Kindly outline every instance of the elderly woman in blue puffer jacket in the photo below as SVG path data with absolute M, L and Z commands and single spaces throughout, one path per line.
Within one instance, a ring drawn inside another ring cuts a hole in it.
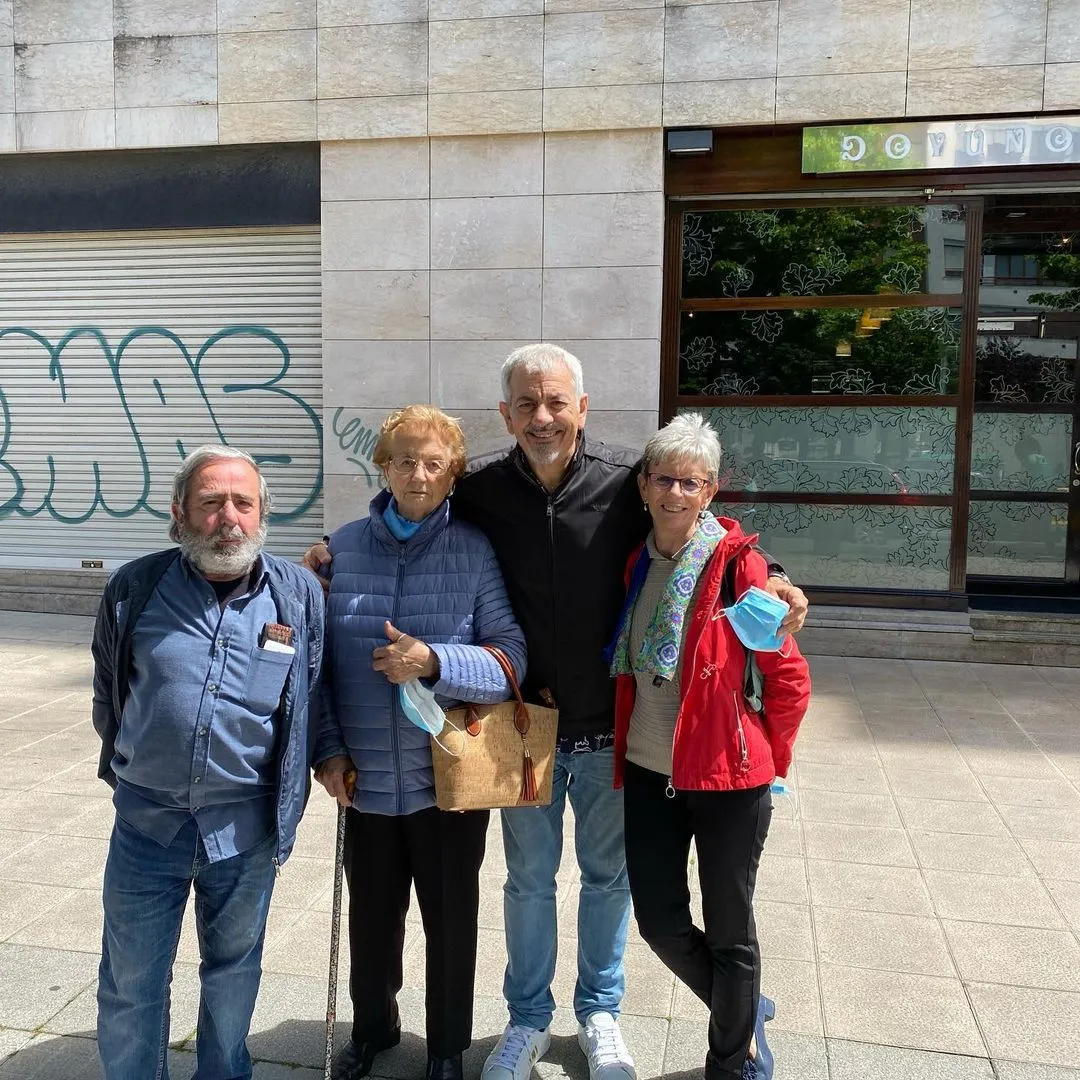
M 332 535 L 324 669 L 324 712 L 315 753 L 317 779 L 346 806 L 345 871 L 349 886 L 350 988 L 354 1011 L 352 1037 L 334 1061 L 334 1080 L 357 1080 L 370 1072 L 377 1053 L 399 1042 L 400 1026 L 396 997 L 402 985 L 402 951 L 411 885 L 415 885 L 427 940 L 426 986 L 427 1080 L 461 1080 L 462 1052 L 471 1042 L 480 871 L 489 817 L 488 811 L 446 812 L 436 809 L 429 735 L 404 715 L 399 698 L 399 685 L 415 678 L 426 680 L 444 709 L 459 701 L 489 703 L 507 699 L 511 691 L 501 667 L 480 645 L 498 645 L 522 677 L 526 666 L 525 640 L 513 614 L 493 550 L 479 529 L 452 519 L 448 496 L 465 466 L 465 442 L 458 422 L 432 406 L 413 405 L 390 414 L 382 427 L 373 457 L 389 486 L 372 500 L 368 518 L 347 524 Z M 346 793 L 346 773 L 357 771 L 352 799 Z

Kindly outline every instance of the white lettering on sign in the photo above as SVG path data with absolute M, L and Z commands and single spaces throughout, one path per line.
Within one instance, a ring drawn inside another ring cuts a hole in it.
M 985 152 L 985 132 L 980 128 L 969 129 L 965 134 L 965 151 L 969 156 L 976 157 L 982 156 Z
M 948 135 L 944 132 L 928 132 L 928 139 L 930 144 L 932 157 L 936 158 L 941 157 L 945 147 Z
M 1024 128 L 1016 127 L 1006 129 L 1005 136 L 1005 147 L 1006 153 L 1024 153 L 1026 142 L 1026 132 Z
M 1048 130 L 1045 137 L 1045 145 L 1050 152 L 1061 153 L 1069 151 L 1073 143 L 1073 134 L 1071 129 L 1060 125 L 1056 125 Z
M 906 135 L 902 133 L 896 133 L 891 135 L 885 140 L 884 147 L 885 153 L 890 159 L 897 160 L 904 158 L 910 153 L 912 145 L 910 138 Z
M 842 150 L 841 155 L 841 159 L 847 161 L 859 161 L 864 157 L 866 150 L 866 144 L 864 139 L 859 136 L 843 136 L 841 143 Z

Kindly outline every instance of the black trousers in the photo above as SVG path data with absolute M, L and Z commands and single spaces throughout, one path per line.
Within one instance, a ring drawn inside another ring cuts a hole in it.
M 349 889 L 350 990 L 353 1004 L 353 1041 L 382 1040 L 400 1024 L 396 997 L 403 983 L 402 956 L 411 885 L 415 883 L 426 939 L 426 1029 L 429 1054 L 446 1058 L 465 1050 L 471 1043 L 479 893 L 479 870 L 484 857 L 489 811 L 444 812 L 432 807 L 407 816 L 391 817 L 348 810 L 346 816 L 345 873 Z
M 770 785 L 730 792 L 676 792 L 673 798 L 666 796 L 667 776 L 626 763 L 624 801 L 627 866 L 635 914 L 642 937 L 665 964 L 710 1008 L 709 1045 L 705 1075 L 712 1080 L 741 1077 L 754 1028 L 760 985 L 760 954 L 752 905 L 756 876 L 771 817 Z M 703 906 L 704 930 L 693 925 L 687 876 L 690 841 L 695 840 Z

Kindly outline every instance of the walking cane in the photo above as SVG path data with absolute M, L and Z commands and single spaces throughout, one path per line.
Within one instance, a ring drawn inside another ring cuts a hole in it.
M 337 996 L 339 943 L 346 814 L 346 807 L 339 802 L 337 808 L 336 844 L 333 889 L 327 1005 L 324 1080 L 331 1080 L 331 1076 Z M 351 800 L 355 786 L 356 770 L 350 769 L 343 775 L 347 794 Z

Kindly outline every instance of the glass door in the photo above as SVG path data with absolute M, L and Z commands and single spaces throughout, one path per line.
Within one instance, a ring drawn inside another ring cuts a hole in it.
M 986 199 L 978 303 L 967 564 L 968 590 L 1076 593 L 1080 582 L 1080 425 L 1077 408 L 1080 373 L 1080 194 L 1000 195 Z

